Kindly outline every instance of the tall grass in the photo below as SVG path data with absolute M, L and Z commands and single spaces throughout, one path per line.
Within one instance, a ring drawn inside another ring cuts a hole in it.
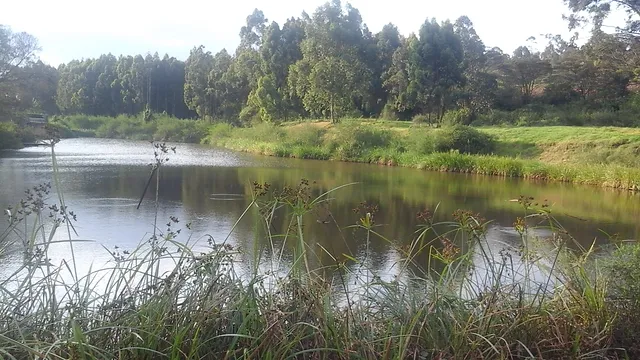
M 227 125 L 218 125 L 211 130 L 204 142 L 232 149 L 274 156 L 360 162 L 410 167 L 434 171 L 470 173 L 486 175 L 575 183 L 637 191 L 640 187 L 640 171 L 631 164 L 638 161 L 634 155 L 632 160 L 616 163 L 591 161 L 594 155 L 576 155 L 572 152 L 566 152 L 571 157 L 583 157 L 583 162 L 551 162 L 512 155 L 516 151 L 527 153 L 535 152 L 535 144 L 517 144 L 510 141 L 519 129 L 488 129 L 489 136 L 469 128 L 461 127 L 439 130 L 412 129 L 407 133 L 368 124 L 364 125 L 359 122 L 346 122 L 337 126 L 328 128 L 312 123 L 284 126 L 265 124 L 252 128 L 233 128 Z M 564 132 L 566 137 L 569 130 L 561 128 L 538 138 L 550 142 L 549 147 L 560 146 L 556 139 Z M 550 132 L 544 128 L 522 130 L 522 141 L 530 141 L 541 132 Z M 635 151 L 636 142 L 631 142 L 620 158 L 631 159 L 628 155 Z M 576 135 L 582 139 L 603 136 L 594 131 Z M 615 135 L 627 143 L 635 134 L 620 133 Z M 599 154 L 606 154 L 613 148 L 607 143 L 600 146 Z M 504 155 L 495 154 L 494 151 L 504 151 Z M 564 150 L 556 149 L 556 154 L 562 154 Z
M 273 190 L 268 184 L 254 183 L 252 200 L 243 215 L 258 218 L 272 256 L 264 259 L 255 251 L 250 271 L 238 272 L 237 252 L 224 238 L 220 243 L 208 238 L 208 251 L 196 253 L 191 248 L 195 241 L 173 216 L 161 230 L 157 218 L 150 238 L 129 252 L 109 251 L 113 259 L 108 266 L 81 273 L 77 270 L 72 238 L 75 215 L 66 205 L 60 188 L 54 147 L 52 143 L 53 178 L 56 204 L 49 204 L 50 185 L 39 186 L 27 192 L 26 199 L 8 212 L 9 226 L 0 236 L 5 250 L 18 249 L 24 256 L 21 265 L 0 281 L 0 354 L 6 358 L 77 359 L 290 359 L 382 359 L 539 358 L 570 359 L 638 356 L 638 348 L 624 348 L 637 326 L 624 320 L 636 314 L 636 308 L 623 306 L 638 301 L 619 291 L 614 302 L 606 285 L 612 280 L 593 259 L 593 248 L 574 253 L 567 245 L 574 240 L 555 220 L 547 204 L 537 205 L 528 197 L 519 198 L 524 213 L 513 225 L 522 241 L 512 246 L 488 241 L 486 232 L 490 223 L 467 211 L 457 211 L 450 222 L 436 223 L 429 209 L 416 215 L 423 221 L 409 246 L 401 246 L 377 232 L 377 206 L 363 203 L 357 210 L 361 219 L 342 235 L 363 236 L 365 256 L 357 259 L 354 254 L 334 254 L 307 241 L 304 219 L 327 205 L 342 189 L 319 192 L 305 179 L 296 186 Z M 383 239 L 398 256 L 395 278 L 386 280 L 370 266 L 369 243 L 374 236 Z M 68 246 L 70 256 L 59 265 L 50 263 L 48 253 L 51 246 Z M 170 148 L 156 143 L 155 177 L 161 170 Z M 323 253 L 334 259 L 334 266 L 319 268 L 313 259 Z M 552 231 L 551 238 L 536 238 L 534 225 L 541 223 Z M 287 225 L 282 233 L 273 232 L 275 217 Z M 62 230 L 68 240 L 54 240 Z

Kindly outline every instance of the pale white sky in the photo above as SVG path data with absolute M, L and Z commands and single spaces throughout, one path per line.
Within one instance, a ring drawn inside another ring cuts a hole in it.
M 55 66 L 73 59 L 96 57 L 104 53 L 132 55 L 158 52 L 161 57 L 165 53 L 183 60 L 188 56 L 190 49 L 201 44 L 214 53 L 226 47 L 232 53 L 239 42 L 238 34 L 248 15 L 256 8 L 262 9 L 269 21 L 275 20 L 282 25 L 287 18 L 300 15 L 303 10 L 311 14 L 327 0 L 189 0 L 173 1 L 151 0 L 113 0 L 105 1 L 77 0 L 6 1 L 0 14 L 0 24 L 7 25 L 15 31 L 26 31 L 37 37 L 43 50 L 40 54 L 42 60 Z M 487 46 L 497 46 L 510 53 L 532 36 L 538 37 L 540 42 L 545 42 L 539 35 L 547 33 L 569 35 L 562 13 L 569 13 L 561 0 L 386 0 L 350 0 L 351 4 L 360 10 L 364 21 L 374 33 L 390 22 L 394 23 L 404 35 L 418 31 L 425 19 L 434 17 L 440 21 L 466 15 L 472 20 L 478 33 Z

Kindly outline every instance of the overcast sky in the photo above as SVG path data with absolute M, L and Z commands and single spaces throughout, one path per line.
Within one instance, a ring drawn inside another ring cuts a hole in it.
M 276 21 L 281 24 L 289 17 L 298 16 L 305 10 L 310 14 L 327 0 L 185 0 L 177 1 L 147 0 L 112 0 L 99 2 L 83 0 L 32 0 L 28 1 L 6 1 L 0 14 L 0 24 L 7 25 L 14 31 L 26 31 L 38 37 L 42 50 L 40 59 L 55 66 L 73 59 L 96 57 L 104 53 L 132 55 L 158 52 L 161 56 L 165 53 L 183 60 L 188 56 L 190 49 L 201 44 L 214 53 L 226 47 L 232 53 L 239 42 L 238 33 L 246 18 L 256 8 L 262 9 L 269 21 Z M 360 10 L 364 21 L 374 33 L 390 22 L 394 23 L 403 34 L 417 32 L 425 19 L 434 17 L 440 21 L 466 15 L 472 20 L 478 33 L 487 46 L 497 46 L 510 53 L 517 47 L 525 44 L 529 36 L 537 36 L 542 43 L 541 33 L 570 35 L 562 15 L 569 12 L 560 0 L 350 0 L 351 4 Z

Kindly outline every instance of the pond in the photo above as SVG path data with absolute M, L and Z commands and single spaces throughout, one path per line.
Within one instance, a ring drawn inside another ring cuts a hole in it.
M 241 217 L 252 200 L 253 182 L 270 183 L 272 190 L 295 185 L 307 178 L 316 194 L 347 184 L 353 184 L 333 192 L 329 204 L 305 216 L 305 238 L 319 266 L 335 263 L 335 259 L 344 254 L 367 263 L 372 270 L 388 273 L 399 258 L 393 248 L 409 244 L 415 237 L 420 221 L 416 216 L 419 211 L 437 209 L 437 220 L 451 220 L 456 209 L 470 210 L 490 220 L 488 238 L 497 244 L 518 242 L 519 238 L 512 225 L 524 212 L 522 205 L 514 201 L 521 196 L 533 197 L 535 202 L 547 202 L 555 218 L 585 247 L 595 242 L 604 243 L 611 237 L 622 239 L 639 238 L 640 197 L 631 193 L 558 183 L 538 183 L 525 180 L 460 174 L 427 172 L 421 170 L 362 164 L 264 157 L 197 145 L 171 144 L 177 148 L 161 171 L 158 216 L 159 228 L 164 228 L 172 215 L 180 220 L 174 228 L 183 230 L 178 240 L 204 249 L 208 236 L 219 242 L 226 239 L 233 247 L 243 249 L 247 257 L 239 262 L 249 264 L 257 251 L 269 258 L 272 247 L 264 241 L 255 210 Z M 154 159 L 150 142 L 96 139 L 67 139 L 55 146 L 59 167 L 61 188 L 68 206 L 77 216 L 75 239 L 93 240 L 75 244 L 76 257 L 82 268 L 100 266 L 112 259 L 107 249 L 133 249 L 153 232 L 155 213 L 155 180 L 138 210 L 137 206 L 150 173 L 149 165 Z M 35 185 L 52 181 L 51 148 L 33 147 L 20 150 L 0 152 L 0 207 L 14 206 L 24 195 L 24 190 Z M 379 211 L 375 214 L 376 230 L 387 239 L 373 236 L 368 244 L 362 233 L 356 232 L 348 226 L 356 224 L 362 215 L 353 211 L 363 202 L 378 205 Z M 68 246 L 56 246 L 50 254 L 54 262 L 70 258 Z M 283 219 L 275 218 L 276 231 L 283 231 L 288 226 Z M 7 263 L 20 262 L 19 255 L 3 259 Z M 66 231 L 58 231 L 57 238 L 64 239 L 68 236 Z M 52 191 L 49 202 L 54 203 L 58 200 Z M 291 248 L 284 246 L 285 259 Z

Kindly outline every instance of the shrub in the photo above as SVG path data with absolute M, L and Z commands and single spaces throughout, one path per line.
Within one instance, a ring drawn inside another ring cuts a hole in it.
M 294 145 L 315 146 L 322 146 L 325 133 L 326 133 L 326 129 L 321 127 L 316 126 L 312 124 L 303 124 L 292 127 L 289 128 L 287 132 L 287 142 Z
M 22 144 L 19 137 L 18 130 L 16 125 L 12 123 L 0 122 L 0 150 L 5 149 L 14 149 L 21 148 Z
M 336 151 L 339 157 L 343 159 L 351 159 L 359 157 L 363 154 L 365 150 L 369 150 L 386 147 L 393 143 L 394 139 L 394 135 L 391 131 L 372 128 L 351 123 L 344 123 L 339 125 L 334 137 L 330 139 L 326 142 L 329 152 Z
M 450 110 L 445 113 L 442 122 L 446 125 L 469 125 L 472 119 L 472 115 L 471 111 L 467 108 L 462 108 L 455 110 Z
M 434 150 L 438 152 L 447 152 L 455 149 L 461 153 L 474 154 L 484 154 L 491 153 L 495 148 L 495 140 L 488 135 L 468 126 L 460 125 L 445 128 L 439 132 L 435 138 Z
M 242 130 L 242 134 L 244 138 L 248 138 L 255 141 L 259 141 L 270 142 L 283 140 L 286 136 L 286 132 L 279 126 L 269 123 L 260 123 L 253 126 Z
M 414 130 L 416 131 L 411 131 L 407 137 L 406 143 L 408 144 L 408 149 L 417 154 L 423 155 L 430 154 L 434 152 L 434 138 L 433 134 L 435 130 L 426 131 Z
M 400 120 L 400 118 L 396 110 L 392 104 L 389 103 L 384 106 L 380 118 L 386 120 Z
M 233 126 L 227 123 L 218 123 L 208 128 L 208 137 L 209 141 L 213 140 L 217 140 L 231 137 L 233 132 Z
M 207 135 L 207 125 L 204 121 L 186 120 L 181 120 L 174 118 L 164 117 L 157 120 L 157 127 L 153 137 L 156 140 L 191 143 L 198 143 Z

